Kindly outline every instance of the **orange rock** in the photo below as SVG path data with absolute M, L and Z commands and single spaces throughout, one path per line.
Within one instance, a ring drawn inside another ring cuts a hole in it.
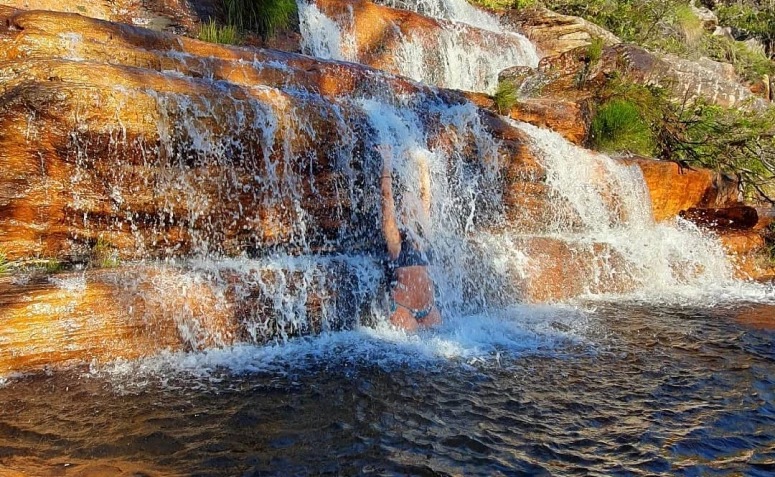
M 660 161 L 639 157 L 621 158 L 624 163 L 638 165 L 643 173 L 645 181 L 650 193 L 655 220 L 660 221 L 667 220 L 677 216 L 682 211 L 690 208 L 703 207 L 722 207 L 738 203 L 738 194 L 735 182 L 711 170 L 682 167 L 676 163 L 667 161 Z
M 634 288 L 637 284 L 628 279 L 625 260 L 607 245 L 600 243 L 574 243 L 547 237 L 523 237 L 516 240 L 517 247 L 524 252 L 527 257 L 526 269 L 522 275 L 515 273 L 514 276 L 523 295 L 524 300 L 531 303 L 540 303 L 560 301 L 586 294 L 609 293 L 623 293 Z

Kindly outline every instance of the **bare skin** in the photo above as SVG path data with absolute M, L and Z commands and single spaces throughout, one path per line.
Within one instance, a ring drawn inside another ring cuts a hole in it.
M 396 304 L 395 309 L 390 319 L 395 326 L 411 331 L 441 324 L 442 320 L 440 313 L 434 303 L 434 286 L 426 266 L 420 265 L 399 267 L 395 271 L 395 284 L 391 290 L 391 296 Z M 392 148 L 388 145 L 383 145 L 376 147 L 383 159 L 383 165 L 381 177 L 382 207 L 383 211 L 382 224 L 383 233 L 385 237 L 389 256 L 393 260 L 397 260 L 401 252 L 402 241 L 396 217 L 391 172 Z M 430 178 L 427 164 L 423 160 L 420 165 L 421 177 L 421 198 L 423 202 L 423 211 L 427 220 L 430 205 Z M 413 312 L 420 312 L 430 310 L 426 316 L 418 321 Z

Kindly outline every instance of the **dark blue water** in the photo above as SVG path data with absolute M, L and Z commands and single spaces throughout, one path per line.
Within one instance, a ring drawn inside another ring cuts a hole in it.
M 250 358 L 231 369 L 214 366 L 201 377 L 179 370 L 104 372 L 84 368 L 40 374 L 10 381 L 0 389 L 0 475 L 128 475 L 243 476 L 266 475 L 660 475 L 703 476 L 724 475 L 775 476 L 775 307 L 740 304 L 712 309 L 669 308 L 634 305 L 596 305 L 579 326 L 565 320 L 549 323 L 558 334 L 543 340 L 536 328 L 525 329 L 525 341 L 535 340 L 524 349 L 497 341 L 481 356 L 435 357 L 365 334 L 355 339 L 308 344 L 323 352 L 304 355 L 291 345 L 269 366 L 258 363 L 248 372 Z

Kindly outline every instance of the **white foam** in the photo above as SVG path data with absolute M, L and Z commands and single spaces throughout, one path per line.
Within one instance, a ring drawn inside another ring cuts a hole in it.
M 606 244 L 616 256 L 600 261 L 602 269 L 587 280 L 618 275 L 617 279 L 632 282 L 634 293 L 660 300 L 680 293 L 685 294 L 691 290 L 707 290 L 720 287 L 726 290 L 740 290 L 739 283 L 732 279 L 732 268 L 718 238 L 683 220 L 656 224 L 653 218 L 649 193 L 640 170 L 636 165 L 624 165 L 602 154 L 592 152 L 573 145 L 556 133 L 523 123 L 512 122 L 530 136 L 536 156 L 546 170 L 546 184 L 549 188 L 549 205 L 553 219 L 544 224 L 544 233 L 560 240 L 593 250 L 594 244 Z
M 224 371 L 235 374 L 265 372 L 277 373 L 321 364 L 339 366 L 373 365 L 388 370 L 403 366 L 433 366 L 453 363 L 483 366 L 492 365 L 499 366 L 518 358 L 540 354 L 559 354 L 564 348 L 569 353 L 590 352 L 593 345 L 584 337 L 590 326 L 590 317 L 576 308 L 543 306 L 514 306 L 496 313 L 464 316 L 449 319 L 440 327 L 418 333 L 408 333 L 384 324 L 372 328 L 362 327 L 355 330 L 322 334 L 312 337 L 296 338 L 283 343 L 275 342 L 260 346 L 244 344 L 226 348 L 189 353 L 166 353 L 135 361 L 118 360 L 100 365 L 94 362 L 89 374 L 95 376 L 112 376 L 120 381 L 127 377 L 142 384 L 144 377 L 182 375 L 217 379 L 217 374 Z

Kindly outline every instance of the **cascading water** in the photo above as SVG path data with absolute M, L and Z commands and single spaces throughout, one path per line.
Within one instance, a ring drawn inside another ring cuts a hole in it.
M 625 290 L 634 290 L 653 297 L 669 295 L 682 286 L 689 289 L 728 284 L 732 281 L 732 269 L 718 240 L 704 233 L 688 222 L 656 223 L 653 218 L 650 198 L 640 169 L 634 165 L 623 165 L 603 154 L 595 153 L 573 145 L 556 133 L 527 124 L 512 122 L 530 136 L 537 157 L 545 168 L 549 210 L 543 211 L 545 219 L 536 232 L 572 245 L 578 250 L 585 250 L 587 258 L 604 255 L 604 259 L 595 261 L 595 269 L 587 278 L 586 292 L 603 293 L 607 290 L 603 280 L 614 280 L 623 285 Z
M 440 20 L 437 27 L 427 31 L 420 28 L 403 31 L 395 24 L 389 24 L 385 27 L 396 40 L 393 51 L 385 53 L 366 52 L 364 45 L 359 45 L 356 39 L 356 24 L 352 7 L 334 18 L 330 18 L 313 2 L 299 0 L 298 4 L 302 36 L 302 49 L 312 56 L 372 64 L 382 69 L 425 83 L 447 88 L 494 93 L 497 88 L 499 72 L 511 66 L 538 66 L 538 56 L 534 46 L 523 36 L 515 33 L 499 31 L 496 20 L 485 13 L 469 7 L 480 14 L 483 20 L 475 22 L 474 26 L 460 22 Z M 488 24 L 487 28 L 481 30 L 480 24 Z
M 429 17 L 463 23 L 485 30 L 498 33 L 505 32 L 497 18 L 480 9 L 473 6 L 464 0 L 381 0 L 376 2 L 394 8 L 413 11 Z

